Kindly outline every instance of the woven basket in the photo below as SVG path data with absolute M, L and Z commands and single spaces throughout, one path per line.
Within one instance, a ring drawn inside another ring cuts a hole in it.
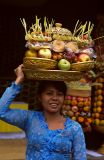
M 86 61 L 88 62 L 84 62 L 72 63 L 71 66 L 71 70 L 80 71 L 85 71 L 92 70 L 93 69 L 95 64 L 94 61 Z
M 40 80 L 47 80 L 62 81 L 71 81 L 80 80 L 83 76 L 83 74 L 81 72 L 77 71 L 70 71 L 54 70 L 42 70 L 26 69 L 25 67 L 24 71 L 25 75 L 27 78 L 27 79 Z
M 49 70 L 58 68 L 57 67 L 57 61 L 50 59 L 43 58 L 31 57 L 25 57 L 23 60 L 24 67 L 30 69 L 48 69 Z

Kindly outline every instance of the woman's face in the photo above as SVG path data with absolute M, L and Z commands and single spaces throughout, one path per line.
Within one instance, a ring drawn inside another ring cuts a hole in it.
M 60 112 L 61 109 L 64 101 L 64 94 L 61 92 L 57 90 L 52 86 L 48 86 L 50 87 L 47 87 L 43 93 L 41 94 L 39 98 L 40 98 L 43 109 L 45 111 L 53 113 Z

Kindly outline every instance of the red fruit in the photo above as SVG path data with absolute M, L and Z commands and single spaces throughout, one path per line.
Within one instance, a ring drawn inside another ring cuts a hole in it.
M 90 61 L 91 60 L 89 55 L 85 53 L 80 53 L 77 58 L 79 62 L 83 62 Z

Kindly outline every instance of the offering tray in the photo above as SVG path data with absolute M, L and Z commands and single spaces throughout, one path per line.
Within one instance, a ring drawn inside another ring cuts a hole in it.
M 48 80 L 63 81 L 71 81 L 80 80 L 83 76 L 83 74 L 81 72 L 77 71 L 70 71 L 54 70 L 37 70 L 24 68 L 24 72 L 25 76 L 29 79 L 40 80 Z
M 80 62 L 71 64 L 71 70 L 81 71 L 85 71 L 92 70 L 94 68 L 95 64 L 95 62 L 93 61 L 87 61 L 85 62 Z

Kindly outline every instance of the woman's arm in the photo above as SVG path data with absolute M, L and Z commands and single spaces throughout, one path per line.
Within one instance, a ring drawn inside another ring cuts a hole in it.
M 16 69 L 15 73 L 16 72 L 17 77 L 15 81 L 15 82 L 12 83 L 10 87 L 8 87 L 2 96 L 0 100 L 0 119 L 6 122 L 17 126 L 23 129 L 25 128 L 25 123 L 27 119 L 27 111 L 25 110 L 14 109 L 10 109 L 9 107 L 12 102 L 17 95 L 18 94 L 19 94 L 22 88 L 21 82 L 22 83 L 24 79 L 24 76 L 22 72 L 22 65 L 21 65 Z
M 78 125 L 72 128 L 74 129 L 73 132 L 74 136 L 73 137 L 73 150 L 72 148 L 73 152 L 73 160 L 87 160 L 86 149 L 85 139 L 84 134 L 82 128 L 80 124 L 76 124 Z

